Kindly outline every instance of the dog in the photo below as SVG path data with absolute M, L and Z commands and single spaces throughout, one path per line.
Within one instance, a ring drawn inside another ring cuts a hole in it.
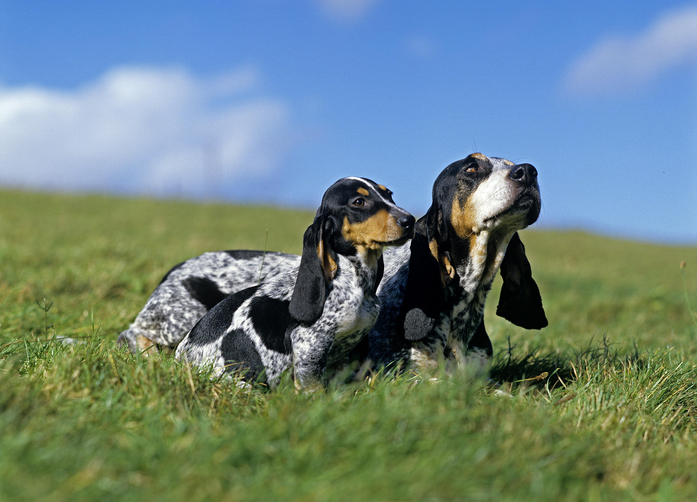
M 371 329 L 378 316 L 380 307 L 376 292 L 384 269 L 382 253 L 384 247 L 402 245 L 414 236 L 415 217 L 394 204 L 389 190 L 365 178 L 343 178 L 326 190 L 314 220 L 304 234 L 302 255 L 297 267 L 294 260 L 286 260 L 276 266 L 278 270 L 259 284 L 237 292 L 223 299 L 198 321 L 177 347 L 175 357 L 199 366 L 212 366 L 214 376 L 236 372 L 245 382 L 259 382 L 275 387 L 284 373 L 291 368 L 296 388 L 311 391 L 323 387 L 332 371 L 342 366 L 346 358 Z
M 483 322 L 484 305 L 496 273 L 500 270 L 503 282 L 496 314 L 517 325 L 529 329 L 540 329 L 548 325 L 537 284 L 534 280 L 518 231 L 534 223 L 540 214 L 541 202 L 536 170 L 531 164 L 515 164 L 507 160 L 475 153 L 446 167 L 435 181 L 432 193 L 432 203 L 426 215 L 417 221 L 415 237 L 410 242 L 385 254 L 385 277 L 378 292 L 382 307 L 379 318 L 368 336 L 369 346 L 368 360 L 376 367 L 412 369 L 419 373 L 431 372 L 445 363 L 447 372 L 459 367 L 473 367 L 476 374 L 486 369 L 493 354 L 492 346 Z

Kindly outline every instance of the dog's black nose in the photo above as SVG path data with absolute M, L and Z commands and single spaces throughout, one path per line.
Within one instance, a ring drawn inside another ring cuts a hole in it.
M 397 222 L 402 228 L 409 229 L 413 227 L 415 223 L 415 217 L 410 214 L 403 216 L 397 220 Z
M 537 178 L 537 171 L 533 165 L 529 164 L 521 164 L 513 167 L 509 175 L 510 178 L 523 184 L 529 185 L 535 182 Z

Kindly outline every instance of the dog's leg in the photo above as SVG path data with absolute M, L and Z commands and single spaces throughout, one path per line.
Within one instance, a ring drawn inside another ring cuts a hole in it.
M 468 344 L 466 353 L 463 362 L 464 366 L 476 376 L 487 376 L 490 368 L 493 355 L 493 347 L 485 328 L 483 319 Z
M 128 329 L 120 334 L 117 340 L 117 346 L 127 346 L 132 353 L 140 353 L 147 356 L 150 353 L 159 351 L 158 345 L 145 335 L 137 332 L 133 329 Z
M 308 328 L 298 327 L 293 332 L 291 336 L 293 352 L 293 376 L 296 389 L 306 393 L 316 392 L 324 389 L 324 381 L 326 377 L 327 360 L 333 338 L 324 333 L 318 333 Z

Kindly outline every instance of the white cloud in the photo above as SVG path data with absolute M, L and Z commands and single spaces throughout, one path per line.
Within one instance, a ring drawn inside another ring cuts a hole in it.
M 332 18 L 343 21 L 355 21 L 365 16 L 380 0 L 316 0 L 320 7 L 326 15 Z
M 655 79 L 668 70 L 683 65 L 697 63 L 697 7 L 688 7 L 670 12 L 659 18 L 643 32 L 630 37 L 613 37 L 602 40 L 574 63 L 567 75 L 564 85 L 566 90 L 574 94 L 597 94 L 617 92 L 638 88 Z
M 202 196 L 213 186 L 267 175 L 280 165 L 291 149 L 288 106 L 277 99 L 254 96 L 259 77 L 255 69 L 245 68 L 210 79 L 198 78 L 184 69 L 123 67 L 108 72 L 98 80 L 75 90 L 65 91 L 32 86 L 0 89 L 0 184 L 39 188 L 81 190 L 119 190 L 128 192 L 162 194 L 173 189 L 183 195 Z

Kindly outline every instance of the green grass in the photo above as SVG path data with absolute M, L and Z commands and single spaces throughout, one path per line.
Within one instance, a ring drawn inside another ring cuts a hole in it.
M 550 327 L 534 332 L 519 329 L 494 316 L 498 282 L 485 313 L 496 356 L 491 376 L 502 384 L 500 388 L 464 374 L 427 383 L 408 375 L 393 381 L 379 376 L 367 384 L 333 385 L 325 394 L 297 396 L 289 385 L 272 392 L 245 390 L 192 371 L 161 353 L 147 359 L 116 349 L 115 336 L 130 323 L 164 273 L 175 263 L 210 249 L 250 248 L 300 252 L 302 234 L 313 212 L 93 196 L 69 196 L 0 191 L 0 500 L 256 500 L 697 500 L 697 318 L 693 309 L 697 303 L 697 248 L 659 246 L 605 238 L 580 232 L 524 231 L 522 237 L 544 300 Z M 84 343 L 64 346 L 57 337 L 75 337 Z

